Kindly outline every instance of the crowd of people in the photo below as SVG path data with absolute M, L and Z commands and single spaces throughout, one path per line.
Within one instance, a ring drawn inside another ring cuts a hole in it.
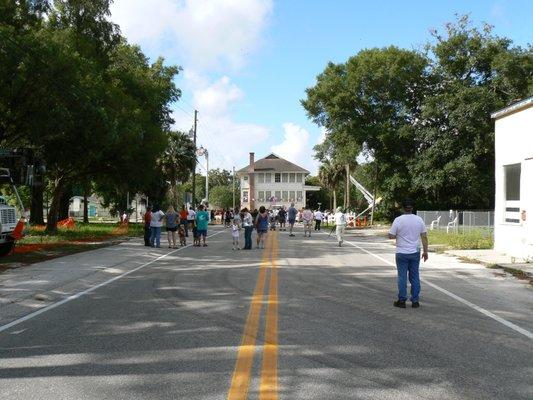
M 311 231 L 321 231 L 323 221 L 327 223 L 332 215 L 335 221 L 338 244 L 342 246 L 342 238 L 346 224 L 346 217 L 339 206 L 334 214 L 328 211 L 312 210 L 308 208 L 297 210 L 293 202 L 288 208 L 282 207 L 268 210 L 263 206 L 251 211 L 246 208 L 221 210 L 218 214 L 225 228 L 231 228 L 234 250 L 240 250 L 240 233 L 244 230 L 244 250 L 252 250 L 252 234 L 255 228 L 257 233 L 256 242 L 256 248 L 263 249 L 266 235 L 269 230 L 276 230 L 285 231 L 289 228 L 289 236 L 294 237 L 294 223 L 302 223 L 304 228 L 304 237 L 311 237 Z M 165 213 L 157 204 L 147 208 L 144 218 L 144 236 L 145 246 L 161 248 L 161 237 L 163 228 L 165 228 L 169 248 L 176 248 L 187 245 L 187 239 L 191 233 L 193 240 L 193 246 L 208 246 L 206 241 L 208 225 L 212 221 L 214 222 L 217 214 L 214 210 L 208 211 L 203 204 L 195 208 L 182 206 L 179 212 L 170 205 Z

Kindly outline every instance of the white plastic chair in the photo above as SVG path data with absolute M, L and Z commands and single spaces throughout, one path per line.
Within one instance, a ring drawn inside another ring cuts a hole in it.
M 450 228 L 456 229 L 455 228 L 457 227 L 458 219 L 458 215 L 456 215 L 456 216 L 453 220 L 447 224 L 446 232 L 449 233 Z
M 441 218 L 440 214 L 435 221 L 434 219 L 430 224 L 430 230 L 434 230 L 435 227 L 439 228 L 438 227 L 440 223 Z

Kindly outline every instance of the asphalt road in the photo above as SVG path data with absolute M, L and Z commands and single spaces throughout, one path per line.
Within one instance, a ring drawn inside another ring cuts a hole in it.
M 215 228 L 206 248 L 187 247 L 169 254 L 169 249 L 147 250 L 138 245 L 136 251 L 151 259 L 123 276 L 72 299 L 67 299 L 28 319 L 0 329 L 0 399 L 25 399 L 114 399 L 410 399 L 533 399 L 533 289 L 513 279 L 504 279 L 483 268 L 471 270 L 443 256 L 434 256 L 422 269 L 423 282 L 420 309 L 399 309 L 392 307 L 396 289 L 392 247 L 382 238 L 357 236 L 340 249 L 325 233 L 304 239 L 301 231 L 292 239 L 284 232 L 270 233 L 265 250 L 231 251 L 231 232 Z

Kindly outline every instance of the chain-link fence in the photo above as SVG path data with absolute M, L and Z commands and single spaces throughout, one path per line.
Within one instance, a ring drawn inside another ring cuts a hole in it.
M 492 230 L 494 226 L 494 211 L 464 211 L 449 210 L 445 211 L 417 211 L 417 215 L 421 217 L 428 229 L 443 229 L 454 232 L 463 231 L 471 229 L 487 229 Z

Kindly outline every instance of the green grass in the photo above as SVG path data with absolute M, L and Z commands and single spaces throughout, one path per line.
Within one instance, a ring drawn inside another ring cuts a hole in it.
M 98 241 L 116 237 L 138 237 L 143 235 L 143 224 L 129 223 L 127 231 L 119 228 L 118 224 L 98 223 L 91 223 L 87 224 L 76 221 L 75 227 L 71 229 L 63 228 L 59 228 L 55 234 L 51 235 L 44 231 L 43 227 L 37 226 L 31 226 L 26 236 L 17 243 L 21 244 L 48 243 L 80 241 Z
M 493 233 L 492 231 L 485 229 L 475 229 L 462 232 L 450 232 L 448 235 L 445 230 L 438 230 L 428 231 L 428 236 L 430 245 L 443 245 L 450 249 L 459 249 L 463 250 L 472 249 L 492 249 L 494 244 Z

